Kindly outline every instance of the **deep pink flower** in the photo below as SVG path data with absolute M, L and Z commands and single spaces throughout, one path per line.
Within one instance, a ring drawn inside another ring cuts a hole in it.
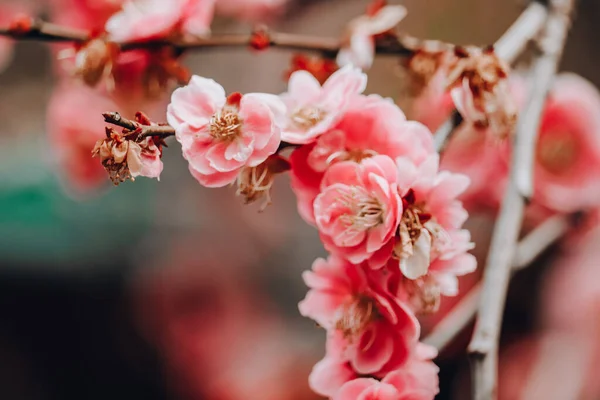
M 288 0 L 216 0 L 216 12 L 221 15 L 231 16 L 240 19 L 250 21 L 264 21 L 280 14 L 283 10 Z
M 341 161 L 358 161 L 379 154 L 388 156 L 394 159 L 401 156 L 408 157 L 417 164 L 422 163 L 433 150 L 433 143 L 431 134 L 425 126 L 413 121 L 408 121 L 398 106 L 388 99 L 384 99 L 376 95 L 368 96 L 353 96 L 348 109 L 338 123 L 320 137 L 314 145 L 301 147 L 293 152 L 290 161 L 292 165 L 291 178 L 291 185 L 298 198 L 298 207 L 301 215 L 310 223 L 314 224 L 313 202 L 320 191 L 321 181 L 325 171 L 329 166 Z
M 90 30 L 97 32 L 103 29 L 106 22 L 112 15 L 118 11 L 126 0 L 51 0 L 50 7 L 51 20 L 59 24 L 71 27 Z
M 371 378 L 361 378 L 350 381 L 343 385 L 332 398 L 335 400 L 433 400 L 439 391 L 438 367 L 429 360 L 438 355 L 436 350 L 428 346 L 420 344 L 416 349 L 415 356 L 406 363 L 401 369 L 391 372 L 381 381 Z
M 111 40 L 119 42 L 126 41 L 136 41 L 156 39 L 175 34 L 203 35 L 208 33 L 213 16 L 214 0 L 173 0 L 169 1 L 159 0 L 131 0 L 124 3 L 122 10 L 111 17 L 106 24 L 106 30 L 109 34 Z
M 535 187 L 534 200 L 553 210 L 565 212 L 572 212 L 583 208 L 596 207 L 600 204 L 600 135 L 600 93 L 591 83 L 574 74 L 562 74 L 556 80 L 547 101 L 541 124 L 537 149 L 535 176 Z
M 313 319 L 328 331 L 329 353 L 324 362 L 333 365 L 338 364 L 342 369 L 333 369 L 329 372 L 337 376 L 334 382 L 319 382 L 318 370 L 323 369 L 321 365 L 311 380 L 317 390 L 330 392 L 334 383 L 343 383 L 345 377 L 352 378 L 352 373 L 342 365 L 347 362 L 355 373 L 382 376 L 386 373 L 397 368 L 406 361 L 419 337 L 419 325 L 412 313 L 400 302 L 385 289 L 387 285 L 386 280 L 391 274 L 374 274 L 364 267 L 351 264 L 335 256 L 330 256 L 328 260 L 318 259 L 313 265 L 313 270 L 305 272 L 303 276 L 306 283 L 311 289 L 304 300 L 299 304 L 300 314 Z
M 398 177 L 393 160 L 386 156 L 374 156 L 359 163 L 348 161 L 337 163 L 327 170 L 322 182 L 322 191 L 314 201 L 315 220 L 322 240 L 326 249 L 354 263 L 359 263 L 365 261 L 381 251 L 390 254 L 392 241 L 399 224 L 402 208 L 396 185 Z M 381 266 L 385 263 L 386 259 L 382 259 Z
M 234 182 L 240 170 L 245 166 L 254 167 L 260 164 L 277 151 L 280 141 L 280 130 L 275 122 L 277 113 L 283 114 L 284 107 L 276 96 L 257 94 L 240 95 L 235 93 L 227 98 L 222 86 L 212 80 L 194 76 L 188 86 L 176 90 L 173 94 L 171 103 L 168 108 L 168 121 L 176 130 L 177 140 L 181 143 L 184 157 L 189 163 L 190 172 L 203 185 L 209 187 L 220 187 Z
M 355 95 L 363 92 L 366 88 L 367 78 L 365 74 L 352 66 L 348 66 L 337 71 L 321 86 L 317 79 L 307 71 L 296 71 L 291 75 L 288 86 L 288 92 L 280 95 L 288 109 L 287 116 L 282 122 L 282 140 L 295 144 L 306 144 L 314 142 L 318 136 L 330 129 L 342 116 L 349 104 L 350 99 Z

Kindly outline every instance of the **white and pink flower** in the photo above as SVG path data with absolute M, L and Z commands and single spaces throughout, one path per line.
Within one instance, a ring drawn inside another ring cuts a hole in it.
M 210 25 L 212 21 L 214 8 L 214 0 L 130 0 L 124 3 L 121 11 L 113 15 L 106 23 L 106 29 L 111 40 L 118 42 L 151 40 L 163 38 L 172 35 L 205 35 L 210 32 Z
M 189 162 L 190 173 L 203 185 L 209 187 L 220 187 L 234 182 L 243 167 L 256 167 L 277 151 L 280 141 L 280 129 L 276 122 L 278 112 L 282 115 L 285 109 L 276 96 L 257 94 L 242 95 L 235 93 L 227 97 L 222 86 L 212 80 L 194 76 L 188 86 L 176 90 L 173 94 L 171 103 L 168 108 L 168 120 L 171 126 L 175 127 L 177 140 L 181 143 L 184 158 Z
M 342 116 L 349 104 L 350 99 L 355 95 L 362 93 L 366 89 L 367 76 L 358 69 L 348 66 L 337 71 L 321 86 L 317 79 L 307 71 L 296 71 L 291 75 L 288 86 L 288 92 L 280 95 L 288 109 L 286 117 L 282 121 L 282 140 L 294 144 L 308 144 L 313 142 L 322 134 L 329 130 Z

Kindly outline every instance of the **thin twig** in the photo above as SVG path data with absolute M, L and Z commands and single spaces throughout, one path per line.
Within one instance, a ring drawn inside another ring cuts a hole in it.
M 137 122 L 124 118 L 117 112 L 107 112 L 102 114 L 106 122 L 124 128 L 132 133 L 137 132 L 136 140 L 142 139 L 149 136 L 163 138 L 167 138 L 175 135 L 175 129 L 168 125 L 143 125 Z
M 516 272 L 525 268 L 530 264 L 568 232 L 573 223 L 573 216 L 565 215 L 557 215 L 549 218 L 534 229 L 519 242 L 513 263 L 512 272 Z M 463 331 L 476 315 L 479 303 L 482 288 L 482 284 L 478 283 L 452 309 L 435 327 L 429 335 L 424 338 L 424 342 L 435 347 L 440 351 L 447 347 L 458 334 Z
M 502 59 L 511 64 L 515 62 L 519 55 L 524 51 L 531 40 L 536 37 L 544 25 L 547 14 L 547 8 L 543 5 L 536 1 L 532 1 L 519 17 L 495 43 L 494 48 L 497 55 Z M 459 115 L 458 111 L 454 110 L 451 117 L 438 129 L 434 136 L 436 149 L 439 153 L 443 151 L 454 130 L 463 122 Z
M 523 188 L 516 186 L 523 180 L 518 178 L 524 173 L 522 168 L 533 168 L 532 162 L 522 161 L 524 156 L 528 161 L 533 159 L 535 142 L 544 103 L 558 65 L 566 39 L 571 12 L 574 7 L 575 0 L 552 0 L 548 22 L 544 33 L 540 56 L 535 60 L 532 68 L 533 86 L 525 108 L 518 121 L 511 168 L 510 180 L 495 228 L 484 274 L 482 297 L 474 333 L 469 349 L 472 368 L 473 396 L 474 400 L 492 400 L 497 398 L 497 366 L 498 350 L 502 313 L 506 298 L 512 262 L 515 256 L 517 242 L 525 207 L 525 199 L 522 195 Z

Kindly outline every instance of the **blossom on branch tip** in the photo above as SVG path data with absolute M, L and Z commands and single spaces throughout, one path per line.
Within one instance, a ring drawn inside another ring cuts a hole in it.
M 221 187 L 234 182 L 244 167 L 257 167 L 277 151 L 280 141 L 280 129 L 277 123 L 285 113 L 285 107 L 277 96 L 262 94 L 244 94 L 234 93 L 227 97 L 222 86 L 212 80 L 194 76 L 188 85 L 178 89 L 173 93 L 171 103 L 168 107 L 168 121 L 176 130 L 176 138 L 181 143 L 184 158 L 188 161 L 190 172 L 202 185 L 209 187 Z
M 342 116 L 352 96 L 362 93 L 366 87 L 367 79 L 366 75 L 356 68 L 349 66 L 337 71 L 321 86 L 316 78 L 308 72 L 303 70 L 295 72 L 289 77 L 288 92 L 280 96 L 287 107 L 287 114 L 282 122 L 282 140 L 294 144 L 308 144 L 313 142 L 322 134 L 331 128 Z
M 106 23 L 106 30 L 111 40 L 116 42 L 135 41 L 141 41 L 165 38 L 171 36 L 191 35 L 196 36 L 205 35 L 210 32 L 210 23 L 212 22 L 215 0 L 129 0 L 124 3 L 121 11 L 112 16 Z
M 112 182 L 116 185 L 130 179 L 133 181 L 136 177 L 141 176 L 152 178 L 159 178 L 163 168 L 163 164 L 161 160 L 161 149 L 157 146 L 152 137 L 146 137 L 138 141 L 135 132 L 130 140 L 126 134 L 118 133 L 114 128 L 106 128 L 106 138 L 98 141 L 92 151 L 93 157 L 99 157 Z
M 390 32 L 403 20 L 407 13 L 406 7 L 398 5 L 377 5 L 376 7 L 372 7 L 367 14 L 356 18 L 348 24 L 346 34 L 343 40 L 344 45 L 339 52 L 337 58 L 337 62 L 339 66 L 354 65 L 362 69 L 366 69 L 370 68 L 373 62 L 375 54 L 375 37 Z

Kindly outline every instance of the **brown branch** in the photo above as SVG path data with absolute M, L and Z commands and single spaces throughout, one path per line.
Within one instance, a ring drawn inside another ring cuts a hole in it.
M 142 139 L 150 136 L 162 138 L 164 139 L 175 135 L 175 129 L 168 125 L 143 125 L 137 122 L 124 118 L 117 112 L 107 112 L 102 114 L 106 122 L 124 128 L 132 133 L 136 132 L 136 140 Z
M 474 400 L 492 400 L 497 398 L 497 364 L 499 340 L 502 317 L 510 275 L 511 267 L 516 251 L 516 245 L 522 221 L 526 201 L 518 185 L 522 180 L 523 168 L 533 168 L 533 163 L 526 160 L 532 160 L 535 148 L 535 141 L 545 100 L 562 54 L 570 22 L 570 15 L 574 7 L 575 0 L 552 0 L 550 4 L 549 17 L 544 32 L 540 55 L 534 62 L 532 69 L 533 87 L 525 108 L 518 121 L 511 168 L 510 180 L 495 228 L 484 274 L 482 296 L 473 338 L 469 346 L 469 350 L 472 367 L 473 396 Z
M 547 8 L 543 5 L 536 1 L 532 1 L 519 17 L 497 41 L 494 45 L 495 53 L 502 59 L 511 64 L 515 62 L 519 55 L 524 51 L 531 40 L 536 37 L 543 27 L 546 20 L 547 12 Z M 454 110 L 451 117 L 435 132 L 434 138 L 436 150 L 441 153 L 445 148 L 454 130 L 462 123 L 462 119 L 456 110 Z
M 514 273 L 527 267 L 549 248 L 561 238 L 566 235 L 571 227 L 576 221 L 576 215 L 557 215 L 549 218 L 534 229 L 519 242 L 513 262 L 512 271 Z M 423 341 L 441 351 L 447 347 L 457 335 L 461 333 L 476 315 L 479 303 L 482 288 L 482 284 L 478 282 L 469 292 L 435 327 L 432 331 Z

